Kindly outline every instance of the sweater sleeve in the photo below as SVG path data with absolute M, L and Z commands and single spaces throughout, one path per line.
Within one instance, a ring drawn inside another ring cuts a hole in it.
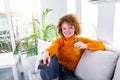
M 58 38 L 52 42 L 52 44 L 45 50 L 49 52 L 50 56 L 51 57 L 58 52 L 59 46 L 60 46 L 59 43 L 59 38 Z
M 88 48 L 88 50 L 105 50 L 105 45 L 101 42 L 96 40 L 92 40 L 87 38 L 81 38 L 81 40 L 82 42 L 87 44 Z

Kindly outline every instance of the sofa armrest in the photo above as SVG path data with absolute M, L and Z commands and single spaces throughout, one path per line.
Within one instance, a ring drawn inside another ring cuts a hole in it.
M 37 71 L 35 70 L 37 66 L 36 65 L 37 56 L 31 56 L 29 59 L 28 68 L 28 72 L 29 80 L 42 80 L 40 76 L 39 71 Z
M 120 80 L 120 57 L 117 62 L 117 63 L 114 75 L 113 80 Z
M 28 71 L 31 73 L 35 74 L 36 72 L 35 73 L 35 68 L 37 57 L 38 56 L 31 56 L 29 59 L 28 67 Z

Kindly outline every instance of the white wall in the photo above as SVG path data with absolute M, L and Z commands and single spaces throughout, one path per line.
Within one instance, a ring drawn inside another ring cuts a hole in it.
M 82 36 L 89 37 L 87 38 L 97 39 L 97 37 L 96 34 L 97 36 L 96 31 L 97 26 L 98 12 L 98 5 L 96 4 L 92 4 L 86 0 L 82 0 L 81 3 L 81 11 L 82 15 L 81 15 L 82 29 Z
M 60 17 L 66 14 L 67 12 L 67 0 L 41 0 L 41 4 L 40 2 L 41 6 L 42 11 L 43 10 L 47 8 L 51 8 L 54 9 L 52 13 L 50 14 L 49 21 L 50 23 L 54 23 L 57 24 Z M 54 14 L 54 15 L 53 16 L 53 14 Z
M 114 24 L 115 18 L 114 20 L 115 16 L 115 2 L 111 2 L 113 1 L 109 2 L 102 2 L 98 4 L 98 21 L 97 32 L 97 36 L 98 40 L 102 41 L 106 43 L 111 44 L 113 43 L 113 36 Z
M 113 0 L 113 1 L 104 2 L 100 2 L 94 3 L 88 2 L 88 0 L 76 0 L 76 10 L 75 10 L 77 15 L 78 15 L 79 18 L 81 23 L 82 23 L 82 36 L 88 37 L 93 39 L 97 39 L 103 42 L 107 43 L 111 45 L 114 45 L 115 47 L 119 47 L 120 41 L 120 37 L 117 36 L 120 36 L 120 27 L 119 27 L 120 25 L 119 20 L 120 22 L 120 18 L 119 13 L 120 15 L 119 9 L 120 5 L 120 1 Z M 42 10 L 46 8 L 53 8 L 54 10 L 50 16 L 52 16 L 49 18 L 49 22 L 57 24 L 60 17 L 68 13 L 67 10 L 67 0 L 41 0 L 40 2 L 41 6 L 41 10 Z
M 120 5 L 120 1 L 115 0 L 117 1 L 103 2 L 98 4 L 98 23 L 97 34 L 97 38 L 102 41 L 111 45 L 119 49 L 120 49 L 120 45 L 119 47 L 120 41 L 120 21 L 119 23 L 120 19 L 120 15 L 119 17 L 120 12 L 119 9 Z
M 114 27 L 113 40 L 113 46 L 120 48 L 119 43 L 120 45 L 120 2 L 116 2 L 115 8 L 116 6 L 115 11 L 115 22 Z
M 82 17 L 81 19 L 82 11 L 81 4 L 82 6 L 81 2 L 82 4 L 81 0 L 76 0 L 76 13 L 81 21 Z
M 120 40 L 120 14 L 119 16 L 120 12 L 119 9 L 120 5 L 120 1 L 116 1 L 100 2 L 93 3 L 86 1 L 88 0 L 82 0 L 82 25 L 83 23 L 82 27 L 84 28 L 83 32 L 83 36 L 84 35 L 88 37 L 92 37 L 91 38 L 95 39 L 95 37 L 93 36 L 97 36 L 96 37 L 96 39 L 111 45 L 117 48 L 119 48 Z M 94 24 L 94 26 L 91 25 Z M 97 35 L 93 35 L 94 34 L 95 34 Z M 88 32 L 85 32 L 86 31 Z M 92 33 L 93 32 L 95 33 Z

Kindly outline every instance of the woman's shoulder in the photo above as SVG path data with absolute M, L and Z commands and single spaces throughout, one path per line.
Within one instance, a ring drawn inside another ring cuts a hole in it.
M 54 40 L 53 41 L 53 42 L 60 41 L 64 38 L 61 36 L 60 36 L 58 37 Z
M 55 40 L 59 40 L 63 39 L 63 36 L 60 36 L 55 39 Z
M 81 36 L 77 36 L 77 39 L 80 41 L 89 40 L 89 38 Z
M 80 36 L 74 36 L 79 39 L 84 39 L 86 37 Z

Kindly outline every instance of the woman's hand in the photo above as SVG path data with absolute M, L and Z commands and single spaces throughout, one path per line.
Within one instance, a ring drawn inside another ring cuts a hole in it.
M 44 51 L 41 55 L 40 60 L 39 58 L 39 63 L 41 63 L 43 61 L 44 64 L 47 64 L 48 67 L 50 63 L 50 59 L 49 52 L 48 51 Z
M 77 42 L 74 44 L 74 48 L 75 47 L 79 49 L 88 49 L 87 44 L 86 44 L 82 42 Z

